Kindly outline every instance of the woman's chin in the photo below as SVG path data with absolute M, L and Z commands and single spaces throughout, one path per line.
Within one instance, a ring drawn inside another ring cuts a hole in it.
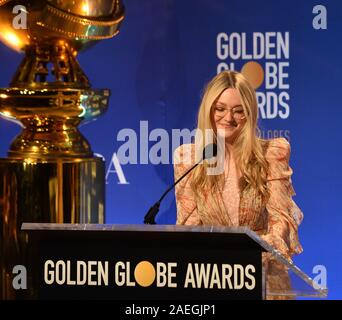
M 235 128 L 220 128 L 220 130 L 218 130 L 218 136 L 219 136 L 223 138 L 227 141 L 228 140 L 233 140 L 236 136 L 237 133 Z

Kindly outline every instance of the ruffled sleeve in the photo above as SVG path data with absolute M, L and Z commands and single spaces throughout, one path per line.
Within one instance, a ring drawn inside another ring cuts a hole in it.
M 176 224 L 187 225 L 201 225 L 202 223 L 198 215 L 197 207 L 194 193 L 190 185 L 191 177 L 191 172 L 179 182 L 175 187 L 175 192 L 177 212 L 177 219 Z M 175 181 L 183 175 L 194 163 L 194 145 L 190 144 L 183 144 L 177 148 L 174 152 L 174 175 Z
M 302 252 L 302 248 L 298 238 L 298 227 L 303 218 L 303 214 L 291 197 L 295 195 L 292 185 L 291 177 L 293 172 L 289 165 L 290 151 L 290 145 L 286 139 L 282 138 L 270 140 L 267 148 L 265 156 L 269 164 L 269 168 L 267 180 L 267 184 L 270 196 L 266 206 L 268 214 L 268 229 L 267 234 L 261 237 L 278 250 L 287 258 L 290 260 L 293 254 L 298 254 Z

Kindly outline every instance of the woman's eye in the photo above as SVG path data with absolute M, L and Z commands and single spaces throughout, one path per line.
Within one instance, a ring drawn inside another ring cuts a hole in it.
M 214 108 L 217 109 L 215 110 L 220 112 L 224 111 L 224 108 L 218 107 Z

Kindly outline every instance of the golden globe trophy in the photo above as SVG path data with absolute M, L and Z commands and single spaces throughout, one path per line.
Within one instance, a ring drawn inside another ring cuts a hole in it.
M 0 40 L 17 51 L 22 51 L 25 55 L 8 88 L 0 89 L 0 115 L 21 125 L 23 131 L 13 140 L 8 153 L 8 158 L 0 159 L 0 242 L 1 286 L 0 299 L 11 299 L 19 296 L 12 286 L 12 271 L 15 264 L 25 264 L 27 239 L 20 231 L 22 222 L 81 223 L 104 223 L 104 160 L 94 155 L 88 142 L 77 129 L 78 125 L 98 117 L 108 108 L 109 89 L 92 89 L 88 79 L 76 59 L 78 53 L 100 40 L 113 37 L 118 33 L 120 24 L 124 17 L 124 8 L 121 0 L 32 0 L 24 1 L 0 0 Z M 21 6 L 21 12 L 27 19 L 27 29 L 21 29 L 14 26 L 15 6 Z

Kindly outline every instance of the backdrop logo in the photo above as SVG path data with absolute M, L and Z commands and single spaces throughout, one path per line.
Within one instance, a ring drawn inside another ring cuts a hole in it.
M 217 73 L 226 70 L 233 70 L 240 71 L 245 75 L 256 91 L 259 109 L 259 117 L 263 119 L 274 119 L 276 118 L 287 119 L 290 114 L 289 74 L 290 58 L 290 36 L 289 32 L 264 32 L 240 33 L 234 32 L 230 34 L 222 32 L 217 35 L 217 57 L 220 61 L 217 66 Z

